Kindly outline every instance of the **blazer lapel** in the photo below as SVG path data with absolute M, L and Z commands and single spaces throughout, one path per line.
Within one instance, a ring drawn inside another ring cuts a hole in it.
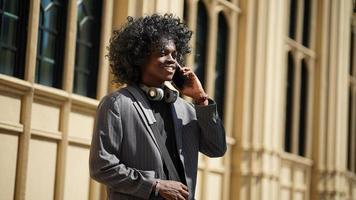
M 150 126 L 151 125 L 156 122 L 156 120 L 150 107 L 149 103 L 147 99 L 144 95 L 143 92 L 140 91 L 140 89 L 134 86 L 127 86 L 126 88 L 129 93 L 133 96 L 136 101 L 133 102 L 133 104 L 140 116 L 143 122 L 151 137 L 159 151 L 160 151 L 160 149 L 157 142 L 152 130 Z
M 177 102 L 177 100 L 175 103 L 171 104 L 172 116 L 175 132 L 174 130 L 176 141 L 177 150 L 180 156 L 181 162 L 182 160 L 183 167 L 185 166 L 184 163 L 184 158 L 182 154 L 182 120 L 182 116 L 178 115 L 181 113 L 176 111 L 179 111 L 179 106 Z

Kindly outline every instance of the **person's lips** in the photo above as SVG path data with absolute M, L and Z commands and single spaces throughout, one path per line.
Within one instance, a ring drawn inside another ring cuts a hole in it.
M 163 67 L 166 69 L 166 70 L 174 72 L 176 68 L 176 65 L 167 65 Z

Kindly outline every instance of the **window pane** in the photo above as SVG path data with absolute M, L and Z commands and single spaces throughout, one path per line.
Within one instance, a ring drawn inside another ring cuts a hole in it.
M 1 73 L 13 76 L 20 78 L 23 78 L 24 67 L 25 51 L 26 47 L 27 27 L 27 21 L 28 1 L 23 1 L 20 5 L 19 0 L 2 0 L 0 3 L 1 6 L 0 11 L 0 72 Z
M 310 29 L 310 25 L 311 17 L 310 19 L 311 13 L 311 1 L 309 0 L 304 0 L 304 4 L 303 27 L 303 38 L 302 42 L 304 46 L 309 47 L 309 41 Z
M 66 9 L 66 1 L 64 0 L 59 1 L 55 0 L 41 0 L 39 32 L 38 39 L 37 63 L 36 76 L 36 80 L 38 83 L 53 87 L 59 88 L 61 87 L 63 68 L 62 64 L 63 62 L 63 55 L 65 35 L 65 31 L 66 23 L 65 25 Z
M 3 16 L 2 20 L 1 29 L 1 39 L 0 37 L 1 42 L 6 44 L 12 47 L 14 47 L 16 46 L 16 42 L 17 24 L 17 20 L 6 16 Z
M 226 20 L 222 12 L 219 14 L 218 33 L 218 37 L 216 56 L 216 64 L 215 91 L 215 98 L 214 98 L 217 104 L 218 113 L 223 121 L 223 117 L 224 113 L 223 112 L 225 96 L 225 78 L 226 62 L 226 58 L 227 50 L 226 52 L 227 44 L 227 27 Z
M 52 3 L 48 9 L 49 10 L 45 10 L 45 14 L 44 15 L 45 19 L 45 23 L 44 25 L 45 27 L 50 29 L 51 30 L 57 30 L 58 24 L 58 7 L 54 4 Z
M 86 85 L 88 80 L 88 76 L 82 73 L 76 73 L 74 81 L 74 88 L 75 86 L 74 91 L 75 89 L 76 93 L 81 95 L 88 96 L 87 85 Z
M 204 4 L 200 1 L 198 4 L 198 14 L 197 21 L 196 40 L 196 44 L 195 63 L 194 70 L 196 74 L 200 80 L 203 86 L 204 86 L 205 82 L 205 76 L 206 56 L 207 35 L 208 27 L 207 22 L 208 22 L 206 9 L 205 8 Z
M 54 0 L 41 0 L 41 4 L 44 9 Z
M 289 51 L 288 56 L 288 66 L 286 88 L 286 106 L 285 125 L 285 135 L 284 148 L 286 152 L 291 152 L 292 129 L 292 118 L 293 100 L 294 80 L 294 66 L 293 57 L 291 53 Z
M 353 154 L 352 143 L 353 136 L 352 131 L 352 123 L 353 125 L 352 118 L 352 112 L 353 108 L 352 101 L 353 103 L 352 94 L 352 88 L 350 85 L 349 90 L 349 94 L 348 117 L 348 151 L 347 164 L 348 170 L 352 170 L 352 156 L 354 153 Z
M 36 73 L 39 76 L 36 76 L 36 82 L 40 83 L 41 84 L 49 86 L 53 86 L 55 85 L 54 74 L 54 67 L 55 67 L 54 63 L 47 61 L 42 60 L 44 61 L 39 61 L 40 64 L 37 64 Z
M 306 148 L 305 143 L 306 145 L 307 122 L 308 96 L 308 71 L 307 64 L 305 60 L 302 61 L 301 80 L 301 86 L 299 108 L 300 106 L 299 121 L 299 132 L 298 151 L 298 155 L 303 156 L 305 156 L 305 152 Z
M 89 18 L 84 18 L 80 25 L 80 29 L 78 31 L 78 37 L 83 41 L 87 41 L 91 42 L 93 38 L 92 39 L 93 34 L 92 29 L 93 31 L 92 27 L 94 24 L 93 25 L 93 20 Z
M 43 32 L 42 37 L 42 56 L 44 56 L 48 58 L 54 59 L 55 57 L 56 43 L 56 39 L 55 35 L 51 34 L 47 32 Z
M 187 0 L 184 0 L 184 3 L 183 16 L 184 21 L 187 23 L 188 21 L 187 16 L 188 18 L 188 13 L 189 13 Z
M 96 87 L 98 64 L 98 54 L 100 35 L 101 5 L 102 1 L 86 0 L 78 1 L 77 2 L 77 39 L 75 69 L 75 80 L 73 90 L 76 93 L 94 98 L 95 98 L 96 94 Z
M 14 75 L 15 55 L 13 51 L 12 53 L 10 50 L 3 49 L 0 49 L 0 73 L 5 74 L 12 76 Z
M 296 29 L 297 21 L 296 23 L 297 17 L 297 0 L 290 0 L 290 8 L 289 12 L 290 10 L 289 23 L 289 37 L 293 39 L 295 39 L 296 33 Z
M 351 36 L 350 41 L 350 56 L 349 54 L 350 60 L 349 59 L 350 64 L 349 69 L 349 74 L 352 76 L 354 74 L 355 77 L 356 75 L 356 70 L 355 68 L 353 73 L 354 60 L 354 48 L 356 48 L 355 45 L 354 36 L 356 34 L 351 31 L 350 38 Z
M 79 44 L 78 43 L 77 49 L 77 53 L 78 57 L 77 60 L 76 69 L 81 69 L 81 72 L 79 73 L 84 73 L 84 72 L 88 75 L 90 70 L 89 69 L 88 70 L 86 66 L 90 65 L 90 57 L 88 56 L 90 53 L 90 51 L 91 49 L 83 45 Z
M 16 0 L 5 0 L 4 3 L 4 10 L 7 10 L 5 11 L 13 14 L 16 14 L 17 16 L 18 12 L 18 3 L 20 3 Z

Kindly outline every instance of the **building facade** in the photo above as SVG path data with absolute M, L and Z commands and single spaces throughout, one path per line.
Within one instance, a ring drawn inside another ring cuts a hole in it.
M 105 187 L 89 178 L 88 159 L 96 106 L 104 95 L 117 89 L 118 85 L 112 84 L 108 61 L 105 57 L 112 30 L 119 28 L 125 21 L 127 16 L 139 16 L 155 13 L 173 13 L 185 20 L 194 33 L 191 42 L 192 52 L 186 59 L 187 66 L 192 67 L 201 80 L 209 95 L 215 99 L 226 129 L 228 150 L 224 157 L 211 159 L 200 154 L 196 198 L 202 200 L 277 200 L 356 199 L 356 3 L 352 0 L 26 0 L 0 0 L 0 199 L 56 200 L 87 199 L 94 200 L 105 199 Z

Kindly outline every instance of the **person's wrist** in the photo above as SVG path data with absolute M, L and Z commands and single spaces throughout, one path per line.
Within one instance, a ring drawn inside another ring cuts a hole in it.
M 200 105 L 207 105 L 208 100 L 208 96 L 205 92 L 201 92 L 203 93 L 200 93 L 198 97 L 194 98 L 194 100 L 195 104 Z
M 159 195 L 159 189 L 160 191 L 159 186 L 160 181 L 158 180 L 156 180 L 154 187 L 154 193 L 155 197 L 158 197 Z

